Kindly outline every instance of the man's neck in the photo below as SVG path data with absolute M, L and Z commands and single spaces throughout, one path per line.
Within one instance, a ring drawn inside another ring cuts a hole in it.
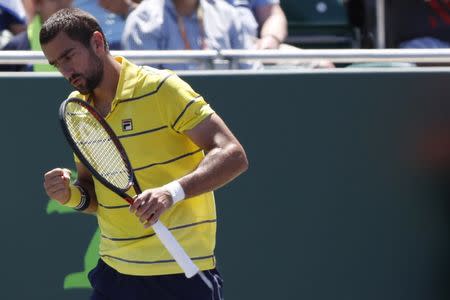
M 182 16 L 188 16 L 194 13 L 197 8 L 199 4 L 199 0 L 172 0 L 176 9 L 178 14 Z
M 104 69 L 104 73 L 103 78 L 99 86 L 95 89 L 93 93 L 95 106 L 104 117 L 110 112 L 112 102 L 116 94 L 118 84 L 119 80 L 121 67 L 120 63 L 115 60 L 110 54 L 105 58 Z

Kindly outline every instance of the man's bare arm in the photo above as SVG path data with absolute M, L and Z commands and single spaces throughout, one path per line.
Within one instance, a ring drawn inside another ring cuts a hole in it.
M 257 46 L 261 49 L 274 49 L 278 48 L 280 44 L 284 41 L 287 35 L 287 19 L 280 5 L 278 4 L 272 4 L 268 5 L 257 7 L 256 12 L 256 16 L 257 20 L 260 25 L 260 39 Z
M 78 185 L 80 185 L 89 195 L 90 199 L 90 203 L 88 207 L 82 212 L 89 213 L 94 213 L 97 211 L 98 203 L 96 197 L 93 179 L 91 174 L 89 170 L 81 163 L 76 163 L 77 172 L 78 176 L 76 182 L 73 184 Z
M 213 113 L 194 128 L 185 132 L 188 137 L 206 152 L 206 155 L 194 171 L 180 178 L 176 181 L 181 187 L 183 191 L 183 198 L 187 198 L 199 195 L 216 189 L 224 185 L 236 177 L 248 168 L 248 163 L 244 149 L 219 116 Z M 146 227 L 153 225 L 166 210 L 173 205 L 174 201 L 173 195 L 166 186 L 146 190 L 135 198 L 134 203 L 130 206 L 130 211 L 135 214 Z
M 178 180 L 184 190 L 186 197 L 192 197 L 210 191 L 214 190 L 226 184 L 243 172 L 248 168 L 248 161 L 244 149 L 223 121 L 217 114 L 213 114 L 195 127 L 185 133 L 195 143 L 200 147 L 205 150 L 206 155 L 195 171 L 183 177 Z

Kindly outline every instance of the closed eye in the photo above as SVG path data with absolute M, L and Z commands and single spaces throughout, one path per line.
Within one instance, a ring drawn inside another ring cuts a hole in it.
M 65 50 L 64 50 L 62 54 L 54 61 L 50 61 L 49 64 L 54 66 L 57 68 L 60 66 L 61 62 L 61 61 L 66 62 L 70 60 L 74 55 L 74 48 L 70 48 Z

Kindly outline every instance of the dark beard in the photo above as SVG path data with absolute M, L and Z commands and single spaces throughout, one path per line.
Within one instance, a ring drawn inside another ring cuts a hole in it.
M 84 87 L 75 87 L 80 93 L 85 95 L 93 93 L 94 89 L 99 85 L 102 80 L 104 75 L 103 73 L 103 69 L 104 65 L 100 58 L 98 58 L 92 50 L 90 50 L 91 54 L 90 64 L 92 68 L 93 71 L 85 76 L 85 83 Z

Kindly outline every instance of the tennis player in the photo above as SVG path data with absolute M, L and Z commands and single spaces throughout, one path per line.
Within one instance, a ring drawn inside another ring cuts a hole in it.
M 222 280 L 216 268 L 214 253 L 217 221 L 213 191 L 226 184 L 247 169 L 248 163 L 244 149 L 222 120 L 197 92 L 172 72 L 137 66 L 123 57 L 114 57 L 109 53 L 107 41 L 95 18 L 80 9 L 63 9 L 52 16 L 43 25 L 40 34 L 42 49 L 50 64 L 54 65 L 76 90 L 69 96 L 80 98 L 90 103 L 102 114 L 121 140 L 134 168 L 137 179 L 144 191 L 135 197 L 133 205 L 126 205 L 124 200 L 98 182 L 75 157 L 78 176 L 77 182 L 71 183 L 69 169 L 55 168 L 44 175 L 44 187 L 49 196 L 63 204 L 81 211 L 95 213 L 101 230 L 100 259 L 97 266 L 90 272 L 89 279 L 93 287 L 92 299 L 184 299 L 201 300 L 222 299 Z M 213 291 L 197 276 L 187 279 L 180 268 L 154 234 L 150 226 L 160 219 L 169 229 L 196 264 L 214 285 Z

